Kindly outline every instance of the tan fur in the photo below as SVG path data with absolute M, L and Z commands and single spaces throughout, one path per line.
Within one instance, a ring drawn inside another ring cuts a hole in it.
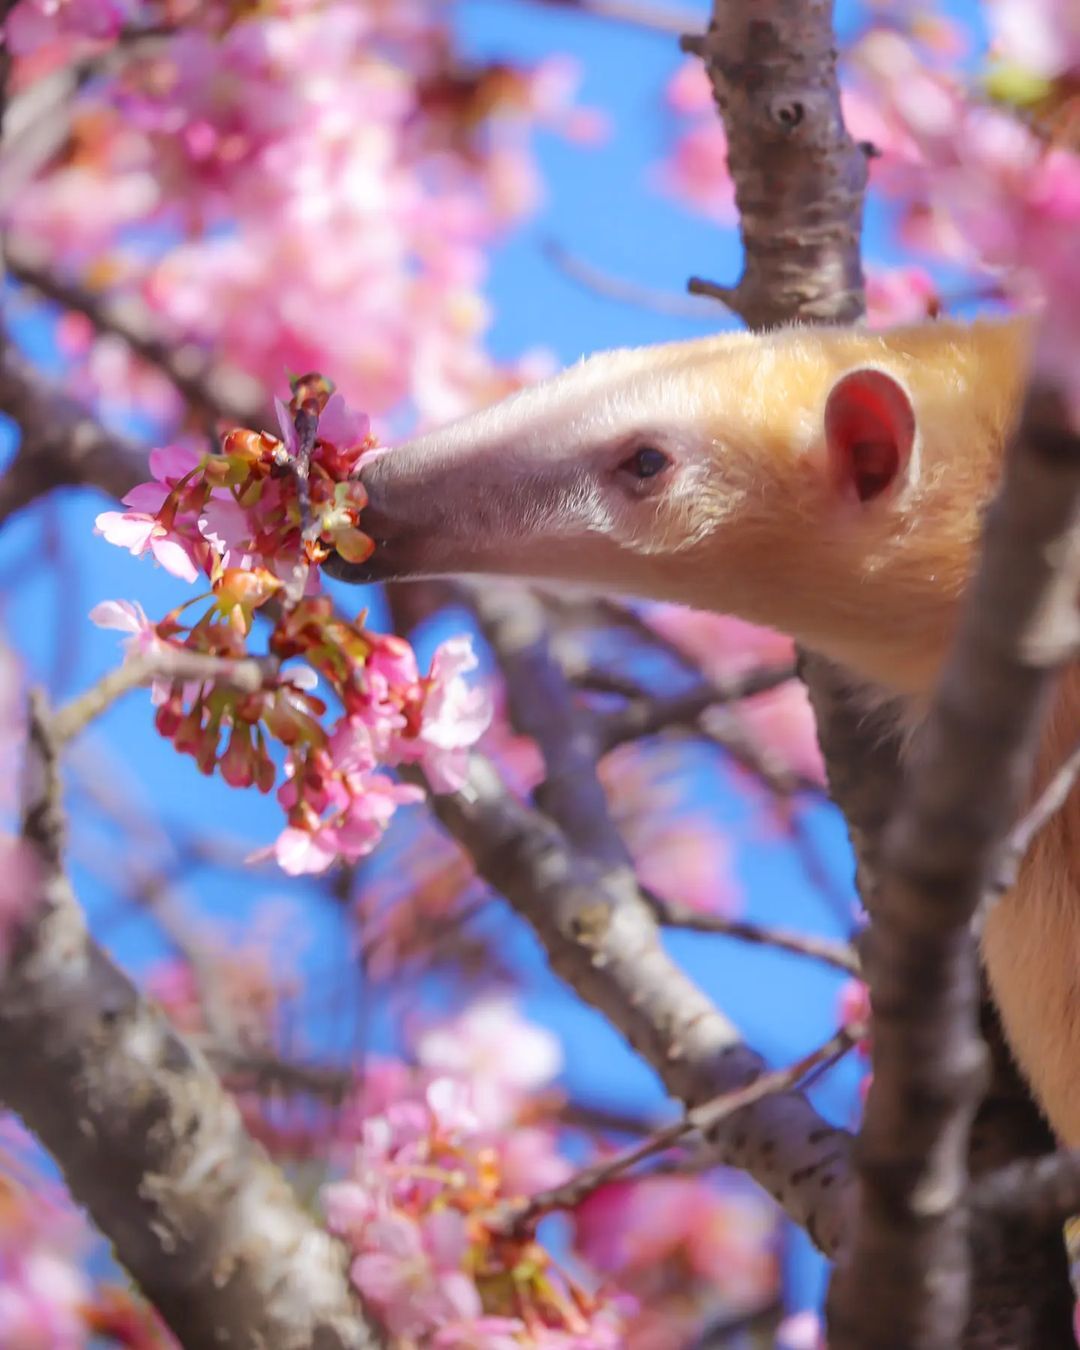
M 373 517 L 386 523 L 389 576 L 470 571 L 578 582 L 725 612 L 784 631 L 843 663 L 890 695 L 903 695 L 909 719 L 926 702 L 954 631 L 959 599 L 971 572 L 984 507 L 993 492 L 1025 380 L 1031 329 L 1026 319 L 971 324 L 941 322 L 883 332 L 794 327 L 764 336 L 728 335 L 640 351 L 603 354 L 499 405 L 387 455 L 372 467 Z M 1036 840 L 1013 892 L 998 905 L 986 927 L 983 952 L 1010 1043 L 1061 1139 L 1080 1146 L 1080 791 Z M 865 365 L 885 369 L 909 392 L 918 429 L 910 481 L 888 499 L 863 504 L 838 501 L 825 461 L 823 414 L 828 393 L 842 374 Z M 624 508 L 608 497 L 601 469 L 627 437 L 648 438 L 650 427 L 670 438 L 688 462 L 669 499 Z M 1036 791 L 1080 739 L 1080 675 L 1067 674 L 1041 749 Z

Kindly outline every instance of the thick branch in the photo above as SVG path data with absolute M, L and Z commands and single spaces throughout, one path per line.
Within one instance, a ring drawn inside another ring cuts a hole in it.
M 592 719 L 575 706 L 568 681 L 551 648 L 544 608 L 538 596 L 521 586 L 470 587 L 467 593 L 483 633 L 495 652 L 506 678 L 511 716 L 518 730 L 536 740 L 545 760 L 546 777 L 537 797 L 573 845 L 609 867 L 628 868 L 629 854 L 611 818 L 605 794 L 595 769 L 600 748 Z
M 603 1013 L 659 1075 L 669 1091 L 690 1107 L 752 1082 L 767 1068 L 702 992 L 664 952 L 652 915 L 628 872 L 612 872 L 605 877 L 576 857 L 558 831 L 546 819 L 511 796 L 488 761 L 474 756 L 467 788 L 458 794 L 433 797 L 432 804 L 441 821 L 468 852 L 479 872 L 531 925 L 545 947 L 552 968 L 583 999 Z M 785 1091 L 744 1108 L 716 1131 L 717 1161 L 745 1170 L 772 1194 L 825 1251 L 836 1252 L 844 1230 L 849 1205 L 847 1136 L 819 1116 L 800 1093 Z
M 266 400 L 257 382 L 235 371 L 227 371 L 194 342 L 170 341 L 157 331 L 150 316 L 133 296 L 110 299 L 54 272 L 46 251 L 24 239 L 11 239 L 6 248 L 8 275 L 62 307 L 85 316 L 97 332 L 120 337 L 139 358 L 163 372 L 192 409 L 216 421 L 256 428 L 266 424 Z
M 59 486 L 89 484 L 112 496 L 121 497 L 147 477 L 145 448 L 109 430 L 66 393 L 34 369 L 28 361 L 8 346 L 0 364 L 0 409 L 20 427 L 21 439 L 16 455 L 0 480 L 0 525 L 25 506 Z
M 962 1199 L 966 1186 L 968 1129 L 983 1087 L 985 1053 L 978 1026 L 980 984 L 971 924 L 1025 796 L 1057 665 L 1073 652 L 1076 639 L 1075 594 L 1060 581 L 1080 542 L 1080 439 L 1067 434 L 1064 407 L 1053 390 L 1036 387 L 1030 395 L 1001 489 L 988 515 L 983 553 L 957 640 L 925 726 L 914 746 L 909 779 L 886 837 L 868 968 L 874 1011 L 874 1076 L 860 1140 L 861 1210 L 854 1251 L 834 1289 L 832 1340 L 839 1349 L 899 1345 L 939 1350 L 957 1345 L 968 1315 L 968 1222 Z
M 222 1088 L 201 1055 L 186 1044 L 89 936 L 60 861 L 62 830 L 55 753 L 44 717 L 33 720 L 29 753 L 25 835 L 40 853 L 44 874 L 41 895 L 26 921 L 0 984 L 0 1101 L 18 1113 L 60 1164 L 72 1193 L 113 1243 L 117 1256 L 187 1350 L 227 1345 L 241 1350 L 354 1350 L 379 1343 L 355 1303 L 346 1278 L 344 1254 L 301 1208 L 284 1179 L 243 1127 L 236 1105 Z
M 794 320 L 844 322 L 859 318 L 863 308 L 863 283 L 859 250 L 863 197 L 867 176 L 865 155 L 847 133 L 842 119 L 836 74 L 831 0 L 806 0 L 798 5 L 766 6 L 716 1 L 707 36 L 683 41 L 685 48 L 702 55 L 727 132 L 729 164 L 739 211 L 746 259 L 742 279 L 719 297 L 753 328 L 766 328 Z
M 1003 1223 L 1015 1227 L 1028 1236 L 1042 1232 L 1058 1235 L 1063 1224 L 1080 1212 L 1080 1151 L 1070 1150 L 1018 1161 L 986 1175 L 973 1185 L 968 1196 L 976 1236 L 982 1229 Z
M 862 314 L 859 238 L 865 168 L 863 153 L 842 130 L 830 2 L 819 0 L 762 10 L 741 0 L 716 0 L 711 35 L 696 48 L 704 56 L 728 135 L 729 161 L 741 214 L 746 269 L 739 285 L 718 297 L 758 328 L 793 320 L 836 322 L 856 321 Z M 857 881 L 864 903 L 873 914 L 882 829 L 895 804 L 900 778 L 901 741 L 887 726 L 867 725 L 865 697 L 847 674 L 818 656 L 800 653 L 800 673 L 811 696 L 832 794 L 846 817 L 858 864 Z M 1070 1342 L 1069 1294 L 1061 1244 L 1050 1237 L 1037 1242 L 1007 1242 L 988 1252 L 981 1246 L 975 1253 L 976 1305 L 962 1344 L 970 1350 L 1008 1345 L 1017 1350 L 1039 1350 Z M 1048 1133 L 1010 1061 L 984 994 L 983 1025 L 992 1033 L 995 1073 L 971 1134 L 971 1167 L 976 1172 L 1047 1148 Z

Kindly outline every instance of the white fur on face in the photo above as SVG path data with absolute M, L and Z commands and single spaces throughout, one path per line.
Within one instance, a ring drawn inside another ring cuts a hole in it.
M 464 493 L 447 490 L 442 494 L 440 529 L 453 533 L 481 526 L 508 541 L 541 535 L 548 543 L 601 536 L 636 553 L 653 554 L 686 549 L 699 542 L 723 512 L 716 490 L 715 450 L 703 430 L 703 390 L 680 346 L 669 349 L 630 349 L 597 355 L 536 386 L 518 392 L 494 407 L 464 418 L 402 447 L 410 459 L 409 477 L 422 484 L 439 465 L 459 465 Z M 619 484 L 615 470 L 620 457 L 652 443 L 671 455 L 674 463 L 655 493 L 636 499 Z

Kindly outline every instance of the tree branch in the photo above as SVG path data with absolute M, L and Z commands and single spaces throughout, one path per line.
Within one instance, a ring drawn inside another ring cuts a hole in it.
M 866 170 L 864 151 L 844 132 L 836 76 L 831 2 L 816 0 L 764 12 L 743 0 L 715 0 L 711 30 L 704 42 L 683 44 L 703 55 L 728 136 L 729 162 L 740 211 L 746 270 L 736 288 L 721 289 L 718 298 L 757 328 L 790 321 L 850 322 L 861 318 L 863 304 L 859 241 Z M 811 696 L 832 796 L 845 815 L 858 864 L 857 883 L 865 905 L 874 914 L 882 830 L 893 809 L 900 779 L 901 739 L 885 718 L 878 726 L 867 724 L 863 692 L 848 674 L 824 659 L 801 651 L 799 672 Z M 964 1337 L 965 1350 L 986 1350 L 1006 1344 L 1016 1350 L 1039 1350 L 1071 1344 L 1071 1311 L 1062 1244 L 1050 1237 L 1038 1242 L 1013 1242 L 975 1251 L 975 1311 Z M 975 1172 L 1050 1146 L 1050 1135 L 1012 1065 L 984 991 L 982 1020 L 995 1052 L 992 1084 L 971 1131 L 971 1167 Z M 692 286 L 695 291 L 717 294 L 708 284 Z
M 691 9 L 651 3 L 646 0 L 533 0 L 534 3 L 549 7 L 579 12 L 600 18 L 614 20 L 635 26 L 674 35 L 697 30 L 700 25 L 700 15 Z
M 972 920 L 998 865 L 1001 848 L 1023 804 L 1057 667 L 1074 652 L 1077 634 L 1073 588 L 1062 589 L 1061 575 L 1080 542 L 1080 437 L 1068 435 L 1065 408 L 1056 391 L 1037 384 L 1030 393 L 1001 487 L 988 515 L 982 556 L 953 650 L 924 728 L 918 737 L 897 813 L 887 832 L 868 966 L 874 1009 L 874 1075 L 860 1139 L 861 1208 L 851 1260 L 840 1271 L 832 1300 L 832 1338 L 838 1349 L 901 1343 L 924 1350 L 945 1350 L 958 1344 L 969 1313 L 968 1215 L 962 1202 L 967 1178 L 967 1136 L 985 1078 L 985 1051 L 978 1029 L 979 984 Z
M 14 420 L 22 432 L 17 453 L 0 480 L 0 524 L 56 487 L 86 484 L 119 498 L 147 477 L 145 448 L 110 430 L 8 345 L 0 363 L 0 410 Z
M 59 1162 L 72 1193 L 113 1243 L 117 1256 L 187 1350 L 228 1343 L 240 1350 L 358 1350 L 380 1344 L 374 1329 L 364 1321 L 347 1281 L 344 1254 L 301 1208 L 281 1175 L 245 1132 L 238 1111 L 199 1053 L 189 1046 L 90 938 L 61 863 L 63 824 L 55 746 L 40 702 L 31 719 L 24 832 L 40 855 L 44 878 L 38 901 L 26 919 L 0 982 L 0 1100 L 18 1114 Z
M 595 770 L 599 751 L 593 720 L 575 706 L 565 674 L 551 650 L 544 608 L 538 596 L 524 587 L 492 584 L 468 587 L 466 593 L 481 628 L 498 659 L 506 679 L 511 715 L 517 730 L 536 739 L 545 761 L 546 778 L 536 797 L 575 847 L 608 867 L 629 869 L 630 856 L 611 818 L 605 793 Z
M 545 947 L 552 969 L 585 1001 L 599 1010 L 657 1072 L 668 1090 L 690 1107 L 742 1087 L 768 1070 L 762 1059 L 740 1041 L 734 1028 L 663 950 L 652 915 L 628 872 L 611 872 L 604 876 L 573 853 L 556 827 L 508 793 L 490 762 L 474 755 L 467 786 L 459 793 L 434 796 L 431 804 L 442 823 L 468 853 L 480 875 L 528 921 Z M 802 1095 L 792 1091 L 773 1095 L 741 1110 L 710 1136 L 719 1162 L 745 1170 L 773 1195 L 824 1251 L 836 1252 L 849 1219 L 848 1137 L 819 1116 Z
M 563 275 L 589 292 L 603 299 L 678 318 L 712 324 L 715 318 L 713 307 L 695 298 L 654 288 L 614 275 L 576 255 L 556 240 L 548 239 L 542 242 L 542 253 Z
M 824 1044 L 787 1067 L 762 1074 L 745 1087 L 728 1092 L 688 1110 L 684 1117 L 656 1130 L 644 1139 L 619 1154 L 582 1169 L 559 1185 L 503 1206 L 497 1219 L 519 1233 L 533 1226 L 546 1214 L 555 1210 L 575 1208 L 588 1196 L 654 1154 L 670 1148 L 693 1132 L 709 1133 L 734 1114 L 770 1095 L 796 1087 L 809 1073 L 830 1067 L 851 1049 L 862 1032 L 858 1029 L 841 1029 Z
M 105 675 L 100 681 L 54 713 L 51 725 L 52 736 L 58 746 L 74 738 L 121 697 L 135 688 L 161 680 L 213 683 L 253 694 L 279 677 L 280 663 L 274 658 L 251 657 L 234 660 L 174 648 L 136 655 Z
M 791 665 L 752 669 L 744 674 L 725 679 L 703 681 L 685 692 L 635 701 L 604 718 L 598 732 L 602 750 L 608 751 L 629 741 L 651 736 L 671 726 L 694 725 L 703 714 L 715 706 L 738 702 L 780 687 L 795 677 L 795 670 Z
M 152 321 L 134 296 L 111 299 L 57 275 L 51 268 L 47 252 L 25 239 L 12 239 L 7 244 L 7 263 L 9 275 L 49 300 L 88 319 L 97 332 L 120 337 L 137 356 L 163 373 L 192 409 L 213 420 L 257 429 L 268 425 L 266 415 L 266 399 L 257 382 L 237 371 L 228 371 L 194 342 L 168 339 L 157 331 Z
M 766 946 L 821 961 L 849 974 L 859 976 L 861 968 L 859 958 L 854 948 L 845 943 L 763 926 L 713 913 L 700 911 L 670 902 L 642 887 L 642 893 L 661 926 L 699 932 L 715 933 L 753 944 Z
M 842 119 L 836 73 L 831 0 L 808 0 L 798 5 L 760 7 L 747 1 L 715 0 L 708 33 L 700 39 L 684 39 L 683 48 L 703 57 L 723 120 L 745 254 L 744 274 L 734 287 L 718 291 L 723 303 L 740 315 L 751 328 L 764 329 L 793 320 L 843 322 L 855 321 L 863 311 L 863 283 L 859 247 L 863 196 L 867 179 L 866 156 L 847 133 Z M 718 289 L 697 282 L 692 289 L 717 295 Z
M 973 1230 L 977 1238 L 982 1228 L 1003 1224 L 1013 1226 L 1027 1236 L 1040 1233 L 1059 1235 L 1061 1226 L 1080 1212 L 1080 1150 L 1058 1151 L 1042 1157 L 1017 1161 L 984 1176 L 972 1185 L 968 1196 Z

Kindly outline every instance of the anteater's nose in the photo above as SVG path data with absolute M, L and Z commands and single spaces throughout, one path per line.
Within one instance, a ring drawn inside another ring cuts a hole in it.
M 332 578 L 355 584 L 364 584 L 390 579 L 398 574 L 398 566 L 389 555 L 393 541 L 402 531 L 401 522 L 396 522 L 385 506 L 388 495 L 387 478 L 383 456 L 379 456 L 364 466 L 359 476 L 369 499 L 360 516 L 360 528 L 375 542 L 375 549 L 371 557 L 362 563 L 349 563 L 335 553 L 330 556 L 323 565 L 324 572 Z
M 385 467 L 385 456 L 380 456 L 364 466 L 361 470 L 359 477 L 367 495 L 367 502 L 362 512 L 360 524 L 364 531 L 378 543 L 386 541 L 394 532 L 394 523 L 386 508 L 387 490 Z

